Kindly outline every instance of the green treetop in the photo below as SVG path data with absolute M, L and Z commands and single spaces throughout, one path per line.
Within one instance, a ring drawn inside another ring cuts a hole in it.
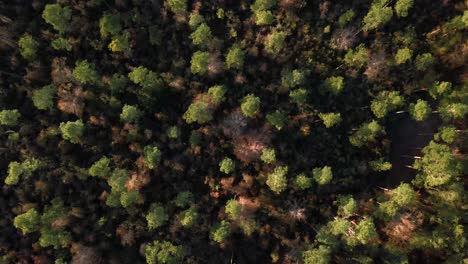
M 345 196 L 339 196 L 335 203 L 338 207 L 338 215 L 346 217 L 351 216 L 354 214 L 357 209 L 357 205 L 356 200 L 351 196 L 353 195 L 347 195 Z
M 51 41 L 51 43 L 52 47 L 56 50 L 62 50 L 71 51 L 73 47 L 72 44 L 69 39 L 63 38 L 64 37 L 59 37 Z
M 373 239 L 377 237 L 378 234 L 377 234 L 375 226 L 373 221 L 372 218 L 368 218 L 361 220 L 355 227 L 355 231 L 357 240 L 361 242 L 364 246 L 366 244 Z
M 196 28 L 202 23 L 205 21 L 203 16 L 199 14 L 195 13 L 191 13 L 189 19 L 189 25 L 191 29 L 195 29 Z
M 169 127 L 166 131 L 167 136 L 172 139 L 175 139 L 179 137 L 180 133 L 180 132 L 177 126 L 173 126 Z
M 319 247 L 302 252 L 302 259 L 304 264 L 327 264 L 331 262 L 331 251 L 328 247 L 320 245 Z
M 187 0 L 167 0 L 167 2 L 170 8 L 173 12 L 177 14 L 180 13 L 185 12 L 187 8 Z
M 260 11 L 269 10 L 271 9 L 276 5 L 277 1 L 278 0 L 255 0 L 255 2 L 250 7 L 252 11 L 256 12 Z
M 349 9 L 338 18 L 338 24 L 342 27 L 351 22 L 354 17 L 355 17 L 355 13 L 353 9 Z
M 144 159 L 146 163 L 147 166 L 151 169 L 155 169 L 159 164 L 161 160 L 161 152 L 158 147 L 154 146 L 146 146 L 144 149 Z
M 240 203 L 236 200 L 235 199 L 231 199 L 229 200 L 228 200 L 225 207 L 225 211 L 228 216 L 229 219 L 233 221 L 239 220 L 240 216 L 241 218 L 241 213 L 242 207 Z
M 38 231 L 40 227 L 40 218 L 39 214 L 36 209 L 32 208 L 33 209 L 30 209 L 25 213 L 18 215 L 14 218 L 14 226 L 19 229 L 24 233 L 22 234 L 26 234 Z
M 339 94 L 342 90 L 344 87 L 344 78 L 340 76 L 333 76 L 328 78 L 324 81 L 323 86 L 326 90 L 335 95 Z
M 424 100 L 418 99 L 416 104 L 412 103 L 411 105 L 410 103 L 409 109 L 410 115 L 417 121 L 423 121 L 431 114 L 432 110 L 429 104 Z
M 334 236 L 346 235 L 351 226 L 351 223 L 345 219 L 341 218 L 335 218 L 334 220 L 329 222 L 327 225 L 328 228 L 331 234 L 336 235 Z
M 364 66 L 369 58 L 369 52 L 365 46 L 364 44 L 361 44 L 353 50 L 351 48 L 346 54 L 344 60 L 347 65 L 356 67 L 360 69 Z
M 191 61 L 191 72 L 194 74 L 205 74 L 207 71 L 209 63 L 209 59 L 210 55 L 209 52 L 196 51 L 192 56 Z
M 33 159 L 28 159 L 20 163 L 16 161 L 13 161 L 9 163 L 7 176 L 5 179 L 5 184 L 10 185 L 14 185 L 18 183 L 21 177 L 25 178 L 29 178 L 33 173 L 35 171 L 41 167 L 42 163 L 42 162 L 37 159 L 31 158 Z
M 261 159 L 264 163 L 269 164 L 270 164 L 276 161 L 276 157 L 275 150 L 272 148 L 265 148 L 262 152 Z
M 342 121 L 342 118 L 340 113 L 320 113 L 319 116 L 320 118 L 323 122 L 326 128 L 330 128 L 338 124 Z
M 212 110 L 209 105 L 208 103 L 203 100 L 196 100 L 196 101 L 192 103 L 184 114 L 182 119 L 185 119 L 187 123 L 191 123 L 196 122 L 199 124 L 203 124 L 212 120 L 213 116 L 212 115 Z
M 62 134 L 63 139 L 70 141 L 70 142 L 75 144 L 80 142 L 81 138 L 83 135 L 85 130 L 85 126 L 82 120 L 77 120 L 73 122 L 72 121 L 64 122 L 60 123 L 59 127 Z
M 292 102 L 296 103 L 298 105 L 303 105 L 307 102 L 308 92 L 306 89 L 301 88 L 299 89 L 298 89 L 290 91 L 289 96 Z
M 385 131 L 383 127 L 379 125 L 377 121 L 373 120 L 372 122 L 362 124 L 356 132 L 349 137 L 350 143 L 355 146 L 360 147 L 364 146 L 365 145 L 370 141 L 381 135 L 385 134 Z
M 456 120 L 462 120 L 468 113 L 468 105 L 463 103 L 451 103 L 447 104 L 444 104 L 440 105 L 438 109 L 440 113 L 441 118 L 445 121 Z M 0 124 L 1 122 L 1 116 L 0 118 Z
M 185 227 L 191 227 L 198 223 L 199 218 L 199 214 L 196 208 L 194 207 L 190 207 L 190 208 L 185 210 L 180 213 L 179 218 L 181 225 Z
M 161 79 L 158 74 L 142 66 L 138 66 L 140 67 L 133 68 L 131 72 L 128 75 L 129 79 L 136 84 L 140 85 L 142 87 L 146 90 L 151 91 L 155 90 L 159 90 L 163 87 L 163 83 Z
M 403 64 L 408 61 L 411 60 L 412 54 L 413 56 L 413 51 L 410 49 L 406 47 L 398 50 L 395 56 L 395 61 L 397 65 L 402 64 Z
M 400 17 L 404 17 L 408 16 L 409 10 L 410 9 L 411 9 L 414 3 L 414 0 L 398 0 L 395 5 L 395 10 L 396 14 Z
M 42 14 L 42 18 L 48 23 L 52 25 L 55 30 L 59 31 L 59 33 L 64 33 L 64 32 L 69 30 L 71 20 L 72 12 L 71 8 L 67 6 L 66 7 L 62 7 L 58 4 L 47 4 Z
M 304 173 L 300 173 L 302 174 L 297 175 L 295 179 L 295 183 L 298 188 L 302 190 L 305 190 L 310 188 L 311 186 L 312 188 L 312 180 L 309 176 L 308 178 Z
M 455 127 L 451 126 L 443 126 L 445 127 L 440 127 L 438 131 L 439 132 L 434 135 L 434 140 L 438 141 L 442 140 L 444 142 L 448 144 L 451 144 L 456 140 L 457 136 L 457 132 Z
M 382 26 L 390 21 L 393 15 L 393 10 L 388 5 L 389 0 L 374 0 L 367 14 L 363 20 L 363 30 L 368 31 L 376 29 Z
M 18 110 L 14 109 L 15 110 L 1 110 L 0 113 L 0 125 L 7 126 L 15 126 L 18 124 L 18 120 L 21 116 L 21 115 Z
M 20 51 L 21 55 L 27 60 L 34 60 L 36 57 L 37 51 L 39 46 L 39 42 L 36 41 L 30 34 L 26 33 L 24 35 L 19 38 L 18 44 Z
M 282 111 L 276 110 L 275 112 L 267 114 L 266 118 L 269 124 L 273 126 L 278 130 L 281 130 L 286 124 L 288 120 L 288 116 L 284 113 Z
M 227 174 L 231 173 L 235 168 L 235 164 L 233 160 L 229 158 L 224 158 L 219 164 L 221 172 Z
M 277 194 L 279 194 L 285 190 L 286 190 L 287 186 L 287 178 L 286 176 L 288 171 L 288 167 L 286 166 L 280 166 L 275 168 L 273 172 L 268 175 L 266 183 L 270 188 L 271 190 Z
M 120 17 L 119 13 L 114 15 L 105 15 L 99 20 L 100 33 L 103 38 L 106 38 L 110 36 L 114 36 L 118 34 L 119 34 L 122 29 L 121 23 L 120 21 Z
M 77 62 L 75 67 L 73 71 L 73 75 L 74 77 L 79 83 L 84 84 L 89 84 L 94 85 L 99 83 L 99 75 L 93 63 L 90 63 L 86 60 L 78 62 Z
M 425 53 L 417 56 L 415 60 L 416 69 L 420 71 L 424 71 L 426 70 L 434 64 L 436 60 L 432 54 L 430 53 Z
M 287 34 L 284 32 L 275 31 L 270 34 L 267 39 L 265 43 L 265 48 L 267 52 L 273 55 L 276 55 L 285 47 Z
M 242 69 L 244 62 L 245 56 L 244 52 L 240 47 L 239 45 L 235 44 L 229 49 L 229 50 L 226 56 L 226 64 L 227 68 L 232 69 L 232 68 L 237 69 Z
M 224 220 L 219 223 L 215 224 L 211 229 L 210 234 L 210 238 L 214 241 L 218 243 L 221 243 L 228 239 L 231 234 L 231 230 L 229 222 L 225 220 Z
M 98 177 L 105 178 L 109 177 L 111 172 L 110 161 L 111 160 L 107 157 L 103 156 L 103 157 L 94 163 L 93 164 L 89 169 L 88 173 L 92 176 Z
M 57 88 L 54 84 L 50 84 L 40 89 L 34 90 L 32 95 L 32 99 L 34 106 L 40 110 L 43 110 L 52 109 L 54 105 L 54 98 L 57 92 Z
M 391 169 L 392 168 L 392 164 L 390 162 L 386 161 L 382 158 L 375 160 L 369 162 L 369 166 L 375 171 L 387 171 Z
M 120 52 L 128 56 L 131 54 L 130 34 L 127 30 L 121 34 L 114 36 L 108 46 L 109 49 L 113 52 Z
M 194 198 L 193 194 L 189 191 L 185 191 L 177 194 L 176 198 L 174 200 L 174 204 L 178 207 L 183 208 L 191 204 Z
M 210 103 L 217 104 L 218 104 L 222 103 L 225 99 L 226 90 L 225 86 L 221 85 L 216 85 L 211 87 L 210 87 L 207 92 L 207 94 L 209 98 Z
M 157 203 L 152 203 L 149 210 L 145 217 L 147 221 L 148 230 L 151 231 L 155 229 L 164 225 L 169 219 L 169 217 L 164 208 L 161 204 Z
M 125 104 L 122 109 L 122 111 L 120 115 L 120 119 L 124 122 L 129 123 L 135 123 L 140 119 L 143 114 L 136 106 L 129 105 Z
M 416 193 L 413 189 L 410 184 L 406 183 L 401 183 L 399 186 L 391 191 L 391 201 L 395 203 L 401 207 L 407 206 L 412 204 L 416 201 L 417 197 Z
M 182 263 L 186 253 L 184 247 L 175 245 L 168 241 L 160 241 L 156 240 L 151 243 L 147 244 L 145 248 L 145 256 L 147 264 L 177 264 Z
M 422 150 L 423 156 L 421 159 L 416 159 L 413 166 L 416 169 L 420 171 L 420 173 L 415 181 L 418 182 L 418 178 L 422 180 L 425 186 L 432 187 L 440 186 L 450 182 L 451 179 L 460 175 L 460 167 L 459 163 L 454 156 L 449 146 L 441 144 L 432 141 Z
M 449 94 L 452 90 L 452 83 L 443 81 L 442 82 L 438 81 L 433 84 L 433 85 L 429 87 L 429 94 L 435 99 L 442 97 L 445 95 Z
M 109 88 L 112 94 L 118 94 L 122 93 L 125 89 L 128 82 L 128 78 L 124 75 L 116 73 L 117 74 L 112 75 L 112 76 L 109 82 Z
M 241 107 L 242 112 L 245 116 L 253 118 L 259 111 L 260 109 L 260 98 L 253 95 L 254 94 L 248 94 L 250 95 L 246 95 L 242 100 Z
M 324 166 L 323 168 L 314 168 L 312 174 L 313 172 L 313 177 L 316 182 L 320 185 L 324 185 L 330 183 L 333 177 L 332 168 L 328 166 Z
M 306 77 L 306 72 L 302 70 L 298 69 L 293 69 L 295 70 L 283 70 L 281 74 L 281 85 L 287 88 L 292 88 L 303 85 L 305 83 Z
M 404 103 L 404 99 L 400 94 L 398 91 L 381 91 L 375 98 L 371 103 L 371 109 L 374 114 L 377 118 L 384 118 L 387 114 L 387 113 L 395 110 L 399 107 L 401 107 Z
M 205 47 L 210 41 L 213 38 L 210 27 L 205 23 L 201 23 L 197 28 L 190 36 L 194 45 Z
M 256 19 L 255 23 L 260 26 L 263 25 L 269 25 L 273 23 L 274 21 L 274 16 L 271 11 L 267 10 L 263 10 L 255 12 L 255 19 Z

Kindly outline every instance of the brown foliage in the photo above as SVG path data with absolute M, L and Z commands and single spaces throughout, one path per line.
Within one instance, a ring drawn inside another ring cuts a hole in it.
M 58 89 L 58 98 L 57 106 L 61 111 L 77 115 L 78 117 L 82 117 L 83 112 L 84 108 L 84 96 L 83 89 L 79 86 L 74 87 L 70 84 L 61 84 Z

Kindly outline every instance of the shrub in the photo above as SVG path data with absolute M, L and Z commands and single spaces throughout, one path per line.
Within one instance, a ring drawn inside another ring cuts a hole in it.
M 59 126 L 63 139 L 70 141 L 72 143 L 76 144 L 80 142 L 82 136 L 83 136 L 85 128 L 84 124 L 81 120 L 77 120 L 73 122 L 69 121 L 60 123 L 60 126 Z
M 235 221 L 239 219 L 241 215 L 241 210 L 242 208 L 240 204 L 237 200 L 233 199 L 229 199 L 231 200 L 228 200 L 225 207 L 225 211 L 227 215 L 230 220 Z
M 101 18 L 99 22 L 100 31 L 101 37 L 106 38 L 110 36 L 115 36 L 121 32 L 122 28 L 120 20 L 120 15 L 118 14 L 114 14 L 116 15 L 106 15 Z
M 55 39 L 51 42 L 52 47 L 56 50 L 62 50 L 71 51 L 73 47 L 69 40 L 65 38 L 61 37 L 59 37 Z
M 254 94 L 248 94 L 250 95 L 246 95 L 242 100 L 241 107 L 242 112 L 245 116 L 253 118 L 259 111 L 260 107 L 260 98 L 253 95 Z
M 411 9 L 414 3 L 414 1 L 412 0 L 398 0 L 395 5 L 395 10 L 396 14 L 400 17 L 407 17 L 409 9 Z
M 214 241 L 218 243 L 221 243 L 225 241 L 230 236 L 231 232 L 229 222 L 228 222 L 224 220 L 219 223 L 215 224 L 211 229 L 210 234 L 210 238 Z
M 235 164 L 233 160 L 229 158 L 224 158 L 219 164 L 221 172 L 227 174 L 231 173 L 235 168 Z
M 414 103 L 410 104 L 409 109 L 410 115 L 417 121 L 423 121 L 430 115 L 432 111 L 430 106 L 426 101 L 419 99 L 418 100 L 415 105 Z
M 275 112 L 268 114 L 267 114 L 266 118 L 268 122 L 278 130 L 281 130 L 287 122 L 288 120 L 288 116 L 281 111 L 277 110 Z
M 226 56 L 226 62 L 227 68 L 231 69 L 232 68 L 238 69 L 242 69 L 244 62 L 245 56 L 244 52 L 240 47 L 239 45 L 235 44 L 229 50 Z
M 340 76 L 333 76 L 331 77 L 330 77 L 325 80 L 323 85 L 325 89 L 335 95 L 339 94 L 342 90 L 344 86 L 344 78 Z
M 270 164 L 276 161 L 276 159 L 275 150 L 272 148 L 267 148 L 262 151 L 261 159 L 264 163 L 269 164 Z
M 411 59 L 413 52 L 411 49 L 407 48 L 403 48 L 398 50 L 395 56 L 395 61 L 397 65 L 402 64 L 403 64 Z
M 164 208 L 161 204 L 157 203 L 152 203 L 154 204 L 151 204 L 150 208 L 147 214 L 146 213 L 146 217 L 148 228 L 148 230 L 152 231 L 153 230 L 164 225 L 169 219 L 169 217 Z
M 265 44 L 265 48 L 267 52 L 273 55 L 276 55 L 285 47 L 287 34 L 283 32 L 276 31 L 272 33 L 271 33 L 268 37 Z
M 59 33 L 64 33 L 64 32 L 69 30 L 71 19 L 72 11 L 70 7 L 66 6 L 67 7 L 62 7 L 58 4 L 47 4 L 42 14 L 42 17 L 47 23 L 52 25 L 55 30 L 59 31 Z
M 109 176 L 111 172 L 110 163 L 110 159 L 107 157 L 103 156 L 103 157 L 94 163 L 93 164 L 89 169 L 89 174 L 92 176 L 104 178 L 110 177 Z
M 123 122 L 130 123 L 134 122 L 135 123 L 141 118 L 142 114 L 142 113 L 136 106 L 128 105 L 127 104 L 123 106 L 122 111 L 120 115 L 120 118 Z
M 196 100 L 196 101 L 192 103 L 184 114 L 182 119 L 185 119 L 187 123 L 191 123 L 196 122 L 199 124 L 203 124 L 212 120 L 212 111 L 208 104 L 205 101 L 201 100 Z
M 21 116 L 21 115 L 18 110 L 14 109 L 15 110 L 1 110 L 0 113 L 0 125 L 7 126 L 15 126 L 18 124 L 18 120 Z
M 78 62 L 77 62 L 75 67 L 73 71 L 73 75 L 74 77 L 79 83 L 84 84 L 98 84 L 99 80 L 99 75 L 95 68 L 95 65 L 92 63 L 90 63 L 86 60 Z
M 327 166 L 326 166 L 322 168 L 314 168 L 313 171 L 313 177 L 316 182 L 320 185 L 324 185 L 330 183 L 333 177 L 333 175 L 331 167 Z
M 186 11 L 187 7 L 187 5 L 186 0 L 167 0 L 167 2 L 170 8 L 173 12 L 177 14 L 177 13 L 181 13 Z
M 190 36 L 191 39 L 193 44 L 199 46 L 206 46 L 213 36 L 212 35 L 211 30 L 207 24 L 205 23 L 201 23 L 197 28 Z
M 146 90 L 148 91 L 161 90 L 163 86 L 163 83 L 161 79 L 158 75 L 158 74 L 142 66 L 138 66 L 140 67 L 133 68 L 131 72 L 128 75 L 129 79 L 136 84 L 140 85 L 142 87 Z
M 146 163 L 147 166 L 151 169 L 155 169 L 159 164 L 161 160 L 161 152 L 158 147 L 154 146 L 146 146 L 144 149 L 144 159 Z
M 287 179 L 286 175 L 288 171 L 288 167 L 286 166 L 278 166 L 280 167 L 276 167 L 274 171 L 268 175 L 268 177 L 266 183 L 270 188 L 271 190 L 277 194 L 279 194 L 285 190 L 286 190 L 287 186 Z
M 310 188 L 312 185 L 312 179 L 308 177 L 304 174 L 303 173 L 298 175 L 297 175 L 295 179 L 295 183 L 298 188 L 302 190 L 304 190 Z
M 21 230 L 23 234 L 27 234 L 38 231 L 40 227 L 40 223 L 39 221 L 40 217 L 39 214 L 36 209 L 32 208 L 33 209 L 30 209 L 25 213 L 18 215 L 14 218 L 14 225 L 16 228 Z
M 36 54 L 39 46 L 39 42 L 38 42 L 29 34 L 26 33 L 22 36 L 21 36 L 18 42 L 18 47 L 19 45 L 20 52 L 23 57 L 28 60 L 33 60 L 36 58 Z
M 194 74 L 205 74 L 207 71 L 208 66 L 209 62 L 209 54 L 208 52 L 196 51 L 193 55 L 191 59 L 191 72 Z
M 393 15 L 393 12 L 391 7 L 387 6 L 387 4 L 389 0 L 374 0 L 366 16 L 364 17 L 363 22 L 364 23 L 363 30 L 366 31 L 377 29 L 390 21 Z
M 175 264 L 182 263 L 185 256 L 185 249 L 181 246 L 177 246 L 168 241 L 160 241 L 156 240 L 149 244 L 145 246 L 145 256 L 147 264 Z
M 256 22 L 255 20 L 256 25 L 269 25 L 273 23 L 274 21 L 274 17 L 271 11 L 267 10 L 261 10 L 263 11 L 259 11 L 255 12 L 255 14 Z
M 340 113 L 320 113 L 319 116 L 320 118 L 323 122 L 326 128 L 330 128 L 338 124 L 342 121 L 342 118 Z
M 180 213 L 179 217 L 181 225 L 185 227 L 191 227 L 195 224 L 196 224 L 199 218 L 199 214 L 195 207 L 191 207 L 191 208 L 185 210 Z
M 34 106 L 40 110 L 43 110 L 52 109 L 54 105 L 54 98 L 56 94 L 57 90 L 56 86 L 53 84 L 49 84 L 51 85 L 44 86 L 43 88 L 33 91 L 32 95 L 32 99 Z

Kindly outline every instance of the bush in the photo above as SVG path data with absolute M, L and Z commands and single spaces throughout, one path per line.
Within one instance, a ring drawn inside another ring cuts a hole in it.
M 240 46 L 235 44 L 229 50 L 226 56 L 226 62 L 227 68 L 231 69 L 232 68 L 238 69 L 242 69 L 244 63 L 245 55 Z
M 190 36 L 191 40 L 192 38 L 192 43 L 195 45 L 204 47 L 205 46 L 209 43 L 213 36 L 212 35 L 211 30 L 207 24 L 205 23 L 201 23 L 197 28 Z
M 18 47 L 19 45 L 20 52 L 23 57 L 28 60 L 33 60 L 36 58 L 36 54 L 39 46 L 39 42 L 38 42 L 29 34 L 26 33 L 22 36 L 21 36 L 18 42 Z
M 214 241 L 218 243 L 221 243 L 225 241 L 231 235 L 231 231 L 230 227 L 229 222 L 228 222 L 224 220 L 212 226 L 210 233 L 210 238 Z
M 264 163 L 269 164 L 270 164 L 276 161 L 276 159 L 275 150 L 272 148 L 267 148 L 262 151 L 261 159 Z
M 177 264 L 182 263 L 185 256 L 185 249 L 181 246 L 177 246 L 168 241 L 160 241 L 156 240 L 149 244 L 145 246 L 145 256 L 147 264 Z
M 173 12 L 177 14 L 177 13 L 181 13 L 186 11 L 187 7 L 187 5 L 186 0 L 167 0 L 167 2 L 170 8 Z
M 73 47 L 69 40 L 65 38 L 61 37 L 59 37 L 55 39 L 51 42 L 52 47 L 56 50 L 62 50 L 71 51 Z
M 208 52 L 196 51 L 193 55 L 191 59 L 191 72 L 194 74 L 205 74 L 207 71 L 208 66 L 209 62 L 209 56 L 210 56 Z
M 227 174 L 231 173 L 235 168 L 235 164 L 233 160 L 229 158 L 224 158 L 219 164 L 220 168 L 220 172 Z
M 110 159 L 107 157 L 103 156 L 103 157 L 94 163 L 93 164 L 89 169 L 89 174 L 92 176 L 104 178 L 108 178 L 110 176 L 111 170 L 110 163 Z
M 302 190 L 305 190 L 311 187 L 312 187 L 312 179 L 308 177 L 304 174 L 303 173 L 298 175 L 297 175 L 295 179 L 295 183 L 298 188 Z
M 410 115 L 417 121 L 423 121 L 431 114 L 432 110 L 429 104 L 426 101 L 419 99 L 415 105 L 414 103 L 410 104 L 409 109 Z
M 120 115 L 120 119 L 124 122 L 129 123 L 135 123 L 141 118 L 142 114 L 142 113 L 136 106 L 128 105 L 127 104 L 123 106 L 122 111 Z
M 402 64 L 403 64 L 411 59 L 413 52 L 411 49 L 407 48 L 403 48 L 398 50 L 395 56 L 395 61 L 397 65 Z
M 277 194 L 279 194 L 285 190 L 286 190 L 287 186 L 287 179 L 286 175 L 288 171 L 288 167 L 286 166 L 278 166 L 280 167 L 276 167 L 274 171 L 268 175 L 268 177 L 266 183 L 270 188 L 271 190 Z
M 99 83 L 99 75 L 95 68 L 95 65 L 92 63 L 90 63 L 86 60 L 78 62 L 77 62 L 75 67 L 73 71 L 73 75 L 74 77 L 79 83 L 83 84 L 87 84 L 94 85 Z
M 101 37 L 106 38 L 110 36 L 115 36 L 121 32 L 122 28 L 120 20 L 120 15 L 118 14 L 114 14 L 116 15 L 106 15 L 101 18 L 99 22 L 100 31 Z
M 267 114 L 266 118 L 269 124 L 273 126 L 278 130 L 281 130 L 284 126 L 287 123 L 288 119 L 287 115 L 282 112 L 278 110 L 275 111 L 275 112 L 268 114 Z
M 338 124 L 342 121 L 341 114 L 339 113 L 320 113 L 319 116 L 320 118 L 323 122 L 326 128 L 330 128 Z
M 53 84 L 49 84 L 51 85 L 44 86 L 43 88 L 33 91 L 32 95 L 32 99 L 34 106 L 40 110 L 45 110 L 52 109 L 54 105 L 54 99 L 57 92 L 57 87 Z
M 15 110 L 1 110 L 0 113 L 0 125 L 7 126 L 15 126 L 18 124 L 18 120 L 21 116 L 21 115 L 18 110 L 14 109 Z
M 70 121 L 66 122 L 61 122 L 59 127 L 62 134 L 63 139 L 70 141 L 72 143 L 76 144 L 80 142 L 82 137 L 84 133 L 85 128 L 84 124 L 81 120 L 77 120 L 73 122 Z
M 71 19 L 72 11 L 70 7 L 66 6 L 67 7 L 62 7 L 58 4 L 47 4 L 42 14 L 42 17 L 47 23 L 52 25 L 55 30 L 59 31 L 59 33 L 63 33 L 69 30 Z
M 268 37 L 265 44 L 265 48 L 267 52 L 273 55 L 276 55 L 285 47 L 287 34 L 283 32 L 276 31 L 272 33 L 268 36 Z
M 313 177 L 316 182 L 320 185 L 324 185 L 330 183 L 333 177 L 333 175 L 331 167 L 327 166 L 326 166 L 322 168 L 314 168 L 313 171 Z
M 241 108 L 242 112 L 245 116 L 253 118 L 259 111 L 260 109 L 260 98 L 253 95 L 254 94 L 249 94 L 242 99 Z
M 161 204 L 157 203 L 152 203 L 154 204 L 151 204 L 150 208 L 147 214 L 146 213 L 146 217 L 148 228 L 148 230 L 151 231 L 155 229 L 164 225 L 169 219 L 169 217 L 164 208 Z
M 144 149 L 144 159 L 148 168 L 153 169 L 155 169 L 159 164 L 161 160 L 161 152 L 158 147 L 154 146 L 146 146 Z
M 40 226 L 39 227 L 40 222 L 39 221 L 40 217 L 39 214 L 36 209 L 32 208 L 33 209 L 30 209 L 25 213 L 19 215 L 14 218 L 14 225 L 16 228 L 21 230 L 23 234 L 27 234 L 38 231 Z
M 225 211 L 229 219 L 233 221 L 239 220 L 239 219 L 241 216 L 241 212 L 242 208 L 240 204 L 237 200 L 233 199 L 229 199 L 231 200 L 228 200 L 225 207 Z

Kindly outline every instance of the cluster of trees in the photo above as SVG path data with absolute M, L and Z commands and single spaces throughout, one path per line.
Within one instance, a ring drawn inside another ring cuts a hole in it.
M 3 215 L 0 225 L 0 263 L 128 263 L 262 263 L 463 263 L 466 259 L 466 197 L 464 177 L 467 173 L 466 144 L 467 89 L 465 32 L 468 26 L 468 3 L 462 0 L 421 2 L 410 0 L 307 1 L 297 0 L 188 1 L 184 0 L 147 1 L 133 0 L 60 1 L 0 4 L 0 148 L 0 211 Z M 416 145 L 402 154 L 398 129 Z

